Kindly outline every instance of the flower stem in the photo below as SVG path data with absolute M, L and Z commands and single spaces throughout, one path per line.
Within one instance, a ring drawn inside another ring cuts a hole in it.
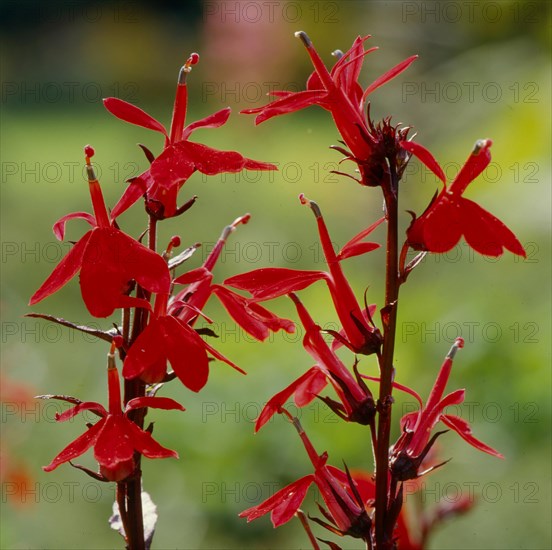
M 387 239 L 386 262 L 385 305 L 383 313 L 384 339 L 380 362 L 380 383 L 378 405 L 378 425 L 376 463 L 375 537 L 377 550 L 389 550 L 393 547 L 392 534 L 393 526 L 388 526 L 386 520 L 388 504 L 389 443 L 390 439 L 392 394 L 392 385 L 394 374 L 393 363 L 396 327 L 399 287 L 400 287 L 398 257 L 398 179 L 395 168 L 394 163 L 390 162 L 390 185 L 382 185 L 387 213 Z
M 320 547 L 314 535 L 313 534 L 307 519 L 303 511 L 299 509 L 296 513 L 296 515 L 301 522 L 303 527 L 307 534 L 310 542 L 312 546 L 313 550 L 320 550 Z
M 157 219 L 151 215 L 149 216 L 148 235 L 148 246 L 152 251 L 156 251 L 157 231 Z
M 128 531 L 126 531 L 127 539 L 127 546 L 128 550 L 145 550 L 142 504 L 141 492 L 142 494 L 141 481 L 141 471 L 139 463 L 137 463 L 135 475 L 126 481 L 127 519 Z
M 142 484 L 141 457 L 140 453 L 134 453 L 135 471 L 133 475 L 123 482 L 126 499 L 126 520 L 124 524 L 128 550 L 145 550 L 142 499 Z M 139 379 L 125 380 L 125 404 L 133 398 L 145 396 L 145 384 Z M 136 308 L 134 312 L 134 321 L 131 333 L 131 345 L 147 326 L 147 312 L 142 308 Z M 157 231 L 157 220 L 150 215 L 148 229 L 148 246 L 151 250 L 156 251 Z M 129 412 L 129 417 L 141 430 L 144 426 L 144 419 L 147 412 L 146 407 Z M 138 286 L 136 296 L 149 300 L 151 294 Z

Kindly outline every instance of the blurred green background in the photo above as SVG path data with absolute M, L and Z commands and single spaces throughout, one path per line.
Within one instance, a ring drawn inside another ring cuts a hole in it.
M 99 484 L 66 465 L 47 475 L 39 469 L 84 429 L 82 418 L 57 426 L 52 417 L 65 406 L 31 399 L 35 394 L 60 393 L 105 402 L 105 345 L 45 322 L 24 318 L 29 298 L 70 246 L 56 242 L 49 228 L 67 212 L 90 209 L 82 167 L 82 146 L 92 143 L 106 199 L 113 206 L 130 178 L 147 166 L 135 143 L 144 143 L 157 153 L 163 145 L 158 135 L 117 121 L 103 109 L 100 98 L 114 95 L 135 103 L 168 125 L 177 71 L 192 50 L 202 57 L 190 76 L 190 121 L 228 105 L 234 110 L 228 125 L 215 131 L 198 131 L 193 139 L 221 149 L 235 149 L 252 158 L 280 163 L 279 173 L 205 178 L 196 174 L 181 192 L 181 203 L 195 193 L 200 199 L 191 211 L 160 226 L 160 244 L 176 233 L 187 243 L 205 243 L 188 265 L 195 268 L 226 224 L 248 211 L 253 220 L 233 235 L 215 273 L 218 279 L 268 265 L 324 270 L 313 217 L 296 199 L 300 191 L 320 203 L 336 245 L 341 245 L 381 214 L 380 194 L 330 174 L 341 157 L 327 148 L 339 138 L 328 114 L 314 108 L 255 127 L 252 118 L 238 115 L 239 110 L 263 104 L 269 89 L 301 90 L 311 69 L 306 53 L 292 32 L 306 30 L 329 65 L 334 48 L 347 49 L 357 35 L 373 34 L 370 44 L 381 48 L 367 58 L 361 79 L 366 85 L 390 67 L 415 52 L 421 56 L 406 73 L 372 95 L 372 115 L 410 124 L 451 175 L 466 158 L 477 138 L 493 138 L 493 164 L 466 193 L 509 225 L 529 251 L 526 261 L 507 254 L 496 261 L 471 253 L 463 242 L 447 255 L 427 258 L 402 291 L 396 359 L 397 379 L 427 395 L 445 352 L 458 334 L 468 342 L 455 364 L 449 388 L 467 387 L 466 404 L 456 411 L 473 424 L 474 434 L 505 454 L 504 462 L 477 452 L 451 433 L 441 438 L 443 458 L 454 457 L 448 465 L 425 479 L 427 507 L 474 493 L 478 502 L 472 512 L 441 527 L 430 542 L 433 549 L 544 549 L 552 547 L 550 528 L 550 57 L 550 2 L 294 2 L 228 1 L 147 2 L 121 0 L 117 2 L 2 2 L 1 226 L 2 230 L 2 515 L 0 548 L 121 548 L 121 538 L 106 526 L 114 496 L 112 486 Z M 292 428 L 278 418 L 254 437 L 253 422 L 265 401 L 312 365 L 297 336 L 276 334 L 268 343 L 252 343 L 214 302 L 206 308 L 220 337 L 213 345 L 249 372 L 244 378 L 222 364 L 213 363 L 209 385 L 197 396 L 174 384 L 164 393 L 181 400 L 187 412 L 150 412 L 159 442 L 179 451 L 181 460 L 149 461 L 144 465 L 146 486 L 160 514 L 154 549 L 307 549 L 308 539 L 295 521 L 275 532 L 267 517 L 248 525 L 236 515 L 311 470 L 306 456 Z M 329 450 L 332 464 L 373 470 L 367 431 L 337 422 L 320 404 L 313 404 L 299 414 L 318 451 Z M 359 296 L 369 284 L 369 300 L 382 305 L 382 250 L 348 261 L 345 268 Z M 108 328 L 111 320 L 90 320 L 81 303 L 76 280 L 35 310 Z M 402 206 L 420 213 L 437 187 L 437 181 L 413 161 L 403 184 Z M 301 294 L 318 322 L 327 327 L 336 322 L 325 287 L 319 283 Z M 137 236 L 145 227 L 139 207 L 119 218 L 124 230 Z M 296 318 L 286 299 L 271 304 L 276 312 Z M 67 238 L 79 239 L 85 225 L 73 221 Z M 399 395 L 395 418 L 413 405 Z M 376 373 L 372 357 L 361 362 L 365 372 Z M 312 496 L 304 508 L 316 514 Z M 93 468 L 90 455 L 80 461 Z M 383 243 L 382 229 L 373 238 Z

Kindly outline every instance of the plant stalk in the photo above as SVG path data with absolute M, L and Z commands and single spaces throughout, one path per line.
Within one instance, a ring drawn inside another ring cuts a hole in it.
M 385 301 L 385 312 L 383 316 L 384 336 L 383 347 L 380 359 L 380 380 L 378 406 L 378 427 L 376 457 L 375 542 L 375 549 L 380 550 L 391 550 L 393 546 L 392 534 L 393 526 L 387 525 L 386 518 L 389 505 L 388 486 L 389 458 L 389 450 L 392 404 L 392 384 L 394 376 L 394 370 L 393 363 L 399 290 L 400 284 L 399 276 L 398 223 L 398 179 L 395 168 L 394 163 L 390 161 L 390 186 L 382 185 L 387 215 L 387 239 L 386 262 Z
M 134 474 L 123 482 L 125 495 L 126 511 L 126 520 L 124 524 L 128 550 L 145 550 L 142 499 L 142 485 L 141 454 L 136 452 L 134 456 L 136 467 Z M 125 404 L 133 398 L 145 396 L 145 384 L 139 379 L 125 381 Z M 142 308 L 136 308 L 134 314 L 134 321 L 132 329 L 131 345 L 147 326 L 147 312 Z M 150 215 L 148 229 L 148 246 L 151 250 L 156 251 L 157 231 L 157 220 Z M 144 419 L 148 409 L 141 408 L 130 412 L 129 417 L 141 430 L 144 426 Z M 150 294 L 138 286 L 136 295 L 149 300 Z

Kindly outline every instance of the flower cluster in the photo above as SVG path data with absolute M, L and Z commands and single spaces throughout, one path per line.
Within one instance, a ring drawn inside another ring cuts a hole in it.
M 220 127 L 230 119 L 229 107 L 189 124 L 186 120 L 188 101 L 187 77 L 200 56 L 191 54 L 179 73 L 170 129 L 138 107 L 114 97 L 104 100 L 105 108 L 118 119 L 160 133 L 165 140 L 158 155 L 140 144 L 150 167 L 131 181 L 112 209 L 107 208 L 92 161 L 94 148 L 85 146 L 85 161 L 93 213 L 75 212 L 63 216 L 52 228 L 57 239 L 64 240 L 66 222 L 83 218 L 90 226 L 29 300 L 32 306 L 62 289 L 78 272 L 83 303 L 92 317 L 108 318 L 118 311 L 122 317 L 108 330 L 95 329 L 44 314 L 33 314 L 94 335 L 108 343 L 108 406 L 63 395 L 39 396 L 67 401 L 74 406 L 55 417 L 61 423 L 87 410 L 99 418 L 43 468 L 48 472 L 67 462 L 98 480 L 117 483 L 117 499 L 112 527 L 121 531 L 130 550 L 148 548 L 154 531 L 142 512 L 142 458 L 177 458 L 177 452 L 161 446 L 153 437 L 153 425 L 144 423 L 148 409 L 185 410 L 176 400 L 156 395 L 168 381 L 177 380 L 194 393 L 202 390 L 208 381 L 210 361 L 220 360 L 243 374 L 242 369 L 207 342 L 215 334 L 210 328 L 195 328 L 200 317 L 211 322 L 204 309 L 214 295 L 235 322 L 255 339 L 263 341 L 274 331 L 294 332 L 295 323 L 274 314 L 262 303 L 288 296 L 304 329 L 303 347 L 315 364 L 270 397 L 254 425 L 257 432 L 278 413 L 290 421 L 297 431 L 313 470 L 240 515 L 250 521 L 270 513 L 275 528 L 298 516 L 315 550 L 321 548 L 301 507 L 310 486 L 316 485 L 324 503 L 318 505 L 323 518 L 308 518 L 336 536 L 360 538 L 370 550 L 422 550 L 431 529 L 447 516 L 468 510 L 472 503 L 438 506 L 430 516 L 420 516 L 416 531 L 411 531 L 404 502 L 405 488 L 417 487 L 418 480 L 448 461 L 437 461 L 436 442 L 445 431 L 433 431 L 440 422 L 476 449 L 500 459 L 503 455 L 475 437 L 467 421 L 448 412 L 446 407 L 464 402 L 464 388 L 445 394 L 455 355 L 465 342 L 458 338 L 446 356 L 425 404 L 415 390 L 400 383 L 393 361 L 400 290 L 426 253 L 444 253 L 454 248 L 462 237 L 476 252 L 498 258 L 506 250 L 525 257 L 522 244 L 500 220 L 462 195 L 491 162 L 491 139 L 479 140 L 451 185 L 433 155 L 409 135 L 410 128 L 392 124 L 390 116 L 376 122 L 371 119 L 369 94 L 404 72 L 418 56 L 405 59 L 363 88 L 359 82 L 365 56 L 378 48 L 364 49 L 369 36 L 356 38 L 348 52 L 334 51 L 337 61 L 329 71 L 305 32 L 298 32 L 314 67 L 303 92 L 274 91 L 275 99 L 264 106 L 243 111 L 255 115 L 258 123 L 314 105 L 329 111 L 343 141 L 333 148 L 355 167 L 353 173 L 337 172 L 358 182 L 363 190 L 381 188 L 385 215 L 357 232 L 339 251 L 335 251 L 321 207 L 301 193 L 298 200 L 313 212 L 327 270 L 309 270 L 281 267 L 261 268 L 227 278 L 222 284 L 215 282 L 215 266 L 232 231 L 249 222 L 250 214 L 241 215 L 225 228 L 203 264 L 177 273 L 200 245 L 194 242 L 175 256 L 182 239 L 174 235 L 161 253 L 157 246 L 157 227 L 163 220 L 179 217 L 195 204 L 195 195 L 183 202 L 179 193 L 195 172 L 209 175 L 246 170 L 275 170 L 275 165 L 243 157 L 239 152 L 218 150 L 190 140 L 195 129 Z M 371 474 L 330 466 L 328 453 L 318 453 L 298 420 L 285 408 L 291 397 L 300 408 L 319 398 L 343 421 L 368 427 L 374 461 Z M 420 215 L 409 211 L 412 219 L 403 237 L 399 231 L 399 197 L 403 172 L 413 156 L 426 165 L 444 185 Z M 361 295 L 346 274 L 347 259 L 366 255 L 382 246 L 368 239 L 382 228 L 386 229 L 384 296 L 369 304 L 367 288 Z M 308 310 L 308 287 L 320 281 L 341 328 L 324 331 Z M 390 441 L 394 389 L 414 396 L 420 408 L 401 417 L 399 439 Z M 128 235 L 119 226 L 119 217 L 142 200 L 149 225 L 141 236 Z M 72 462 L 93 447 L 98 472 Z M 336 542 L 319 539 L 333 550 L 341 549 Z M 121 379 L 116 364 L 116 353 L 122 363 Z
M 447 430 L 434 432 L 435 425 L 442 423 L 476 449 L 500 458 L 501 454 L 472 435 L 471 427 L 463 418 L 447 413 L 446 407 L 463 403 L 465 390 L 459 389 L 444 395 L 456 351 L 464 345 L 462 338 L 456 341 L 447 355 L 425 405 L 416 391 L 396 381 L 393 358 L 399 290 L 426 253 L 447 253 L 463 236 L 470 247 L 482 254 L 497 257 L 506 249 L 517 255 L 526 256 L 523 247 L 512 232 L 500 221 L 474 202 L 463 197 L 465 190 L 489 165 L 491 140 L 480 140 L 451 184 L 447 186 L 443 170 L 428 150 L 408 137 L 409 127 L 393 126 L 389 117 L 375 123 L 370 117 L 369 94 L 410 66 L 417 56 L 405 59 L 363 90 L 358 80 L 365 56 L 377 48 L 363 49 L 368 37 L 358 37 L 347 52 L 336 51 L 337 62 L 328 70 L 307 35 L 298 32 L 315 67 L 303 92 L 272 92 L 276 99 L 264 106 L 243 111 L 256 116 L 256 124 L 315 104 L 329 111 L 343 140 L 341 145 L 332 147 L 357 166 L 354 174 L 335 172 L 350 177 L 365 187 L 381 187 L 386 215 L 355 235 L 339 252 L 335 251 L 320 206 L 301 194 L 300 202 L 310 207 L 316 220 L 327 271 L 296 270 L 283 267 L 263 268 L 231 277 L 225 281 L 226 285 L 248 292 L 254 304 L 283 296 L 291 297 L 305 331 L 303 346 L 316 363 L 284 389 L 272 396 L 257 419 L 255 430 L 259 430 L 276 414 L 284 414 L 294 423 L 307 451 L 315 472 L 295 481 L 260 504 L 241 513 L 249 522 L 270 512 L 275 528 L 296 516 L 300 519 L 315 549 L 319 546 L 300 507 L 311 484 L 317 485 L 326 508 L 319 506 L 325 520 L 310 518 L 335 534 L 363 539 L 369 549 L 422 549 L 431 528 L 448 515 L 467 510 L 471 505 L 464 503 L 454 508 L 439 506 L 430 519 L 419 519 L 418 534 L 410 532 L 403 503 L 404 488 L 443 464 L 435 460 L 435 442 Z M 374 456 L 375 474 L 357 481 L 347 468 L 345 472 L 327 465 L 328 455 L 316 453 L 299 422 L 286 411 L 286 404 L 292 397 L 298 407 L 303 407 L 316 398 L 320 399 L 342 420 L 369 426 Z M 386 226 L 385 296 L 380 305 L 367 303 L 365 290 L 362 307 L 344 269 L 346 259 L 374 251 L 380 245 L 366 240 L 379 225 Z M 400 247 L 398 200 L 402 175 L 413 155 L 424 163 L 445 185 L 420 216 L 409 211 L 413 218 Z M 341 329 L 323 331 L 313 319 L 298 294 L 321 279 L 326 283 Z M 419 403 L 419 410 L 404 415 L 400 421 L 401 435 L 395 443 L 389 442 L 394 389 L 407 393 Z M 360 362 L 362 356 L 375 357 L 376 373 L 361 373 Z M 351 370 L 346 365 L 339 347 L 345 347 L 354 354 Z M 329 384 L 338 399 L 323 393 Z M 341 548 L 335 542 L 324 541 L 333 550 Z M 331 346 L 323 336 L 324 332 L 332 336 Z M 370 389 L 367 383 L 377 383 L 376 388 Z M 411 250 L 416 255 L 408 262 Z
M 155 395 L 166 382 L 177 379 L 190 390 L 198 393 L 208 381 L 210 361 L 214 359 L 225 362 L 240 372 L 245 372 L 210 345 L 206 338 L 217 335 L 209 328 L 195 329 L 194 325 L 201 316 L 211 322 L 203 310 L 211 296 L 216 296 L 235 321 L 257 340 L 265 340 L 271 331 L 294 331 L 294 323 L 275 315 L 261 305 L 252 303 L 226 286 L 214 282 L 214 269 L 228 237 L 239 226 L 249 222 L 249 214 L 241 216 L 225 228 L 215 247 L 202 265 L 177 274 L 177 269 L 192 257 L 199 244 L 192 244 L 178 255 L 172 254 L 182 241 L 175 235 L 162 252 L 157 250 L 157 224 L 165 219 L 180 216 L 194 204 L 195 197 L 177 207 L 179 191 L 196 171 L 208 175 L 245 170 L 275 170 L 275 165 L 250 159 L 234 151 L 222 151 L 189 140 L 197 128 L 217 128 L 226 123 L 230 115 L 228 108 L 186 125 L 188 94 L 186 77 L 200 58 L 194 52 L 180 70 L 170 130 L 138 107 L 116 98 L 104 99 L 106 110 L 124 121 L 161 133 L 165 137 L 162 151 L 156 156 L 146 146 L 140 145 L 151 165 L 146 171 L 129 181 L 125 191 L 112 209 L 107 208 L 92 161 L 95 151 L 89 144 L 84 149 L 89 190 L 93 213 L 77 212 L 67 214 L 54 224 L 53 231 L 58 240 L 64 240 L 66 222 L 82 218 L 92 227 L 74 245 L 30 299 L 30 305 L 36 304 L 60 290 L 78 273 L 83 302 L 92 317 L 105 318 L 120 310 L 122 320 L 110 330 L 102 331 L 44 314 L 33 314 L 97 336 L 111 344 L 108 362 L 108 385 L 109 405 L 107 411 L 101 404 L 58 395 L 40 396 L 70 401 L 74 406 L 55 418 L 62 423 L 83 411 L 90 411 L 100 418 L 95 424 L 89 424 L 86 432 L 62 450 L 44 470 L 49 472 L 81 455 L 93 446 L 99 472 L 73 465 L 99 480 L 118 482 L 118 505 L 129 547 L 139 548 L 144 539 L 144 532 L 135 518 L 141 515 L 141 457 L 154 458 L 178 457 L 177 453 L 158 444 L 152 437 L 153 426 L 145 427 L 144 421 L 148 408 L 185 410 L 175 401 Z M 119 227 L 119 217 L 141 199 L 149 219 L 146 244 L 142 243 L 143 236 L 130 236 Z M 120 378 L 115 363 L 116 351 L 122 361 L 125 399 L 121 402 Z

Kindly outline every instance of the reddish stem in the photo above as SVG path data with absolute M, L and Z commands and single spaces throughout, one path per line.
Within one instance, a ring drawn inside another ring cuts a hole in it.
M 393 547 L 392 532 L 393 526 L 387 525 L 386 518 L 388 507 L 388 498 L 389 447 L 391 422 L 392 384 L 394 373 L 393 363 L 399 289 L 400 285 L 398 257 L 398 197 L 397 188 L 398 180 L 393 162 L 390 162 L 391 178 L 391 186 L 382 185 L 387 213 L 387 238 L 385 295 L 384 336 L 383 347 L 380 359 L 380 382 L 378 406 L 378 431 L 377 435 L 376 466 L 375 537 L 377 550 L 389 550 Z
M 127 549 L 132 550 L 145 550 L 142 501 L 142 485 L 141 456 L 138 452 L 134 456 L 136 468 L 133 476 L 123 482 L 121 490 L 125 492 L 126 514 L 126 520 L 121 514 L 127 539 Z M 147 326 L 148 315 L 144 308 L 135 308 L 134 319 L 129 345 L 131 345 Z M 145 384 L 139 379 L 125 380 L 124 386 L 125 390 L 124 400 L 125 404 L 133 398 L 145 396 Z M 151 250 L 156 251 L 157 229 L 157 220 L 150 215 L 148 230 L 148 246 Z M 144 419 L 147 412 L 147 408 L 140 408 L 130 412 L 128 416 L 141 430 L 144 426 Z M 137 297 L 141 297 L 149 300 L 150 294 L 137 285 Z M 122 504 L 119 500 L 119 509 Z
M 301 522 L 303 527 L 306 532 L 313 549 L 314 550 L 320 550 L 320 547 L 311 529 L 306 516 L 303 511 L 299 509 L 296 513 L 296 515 Z

